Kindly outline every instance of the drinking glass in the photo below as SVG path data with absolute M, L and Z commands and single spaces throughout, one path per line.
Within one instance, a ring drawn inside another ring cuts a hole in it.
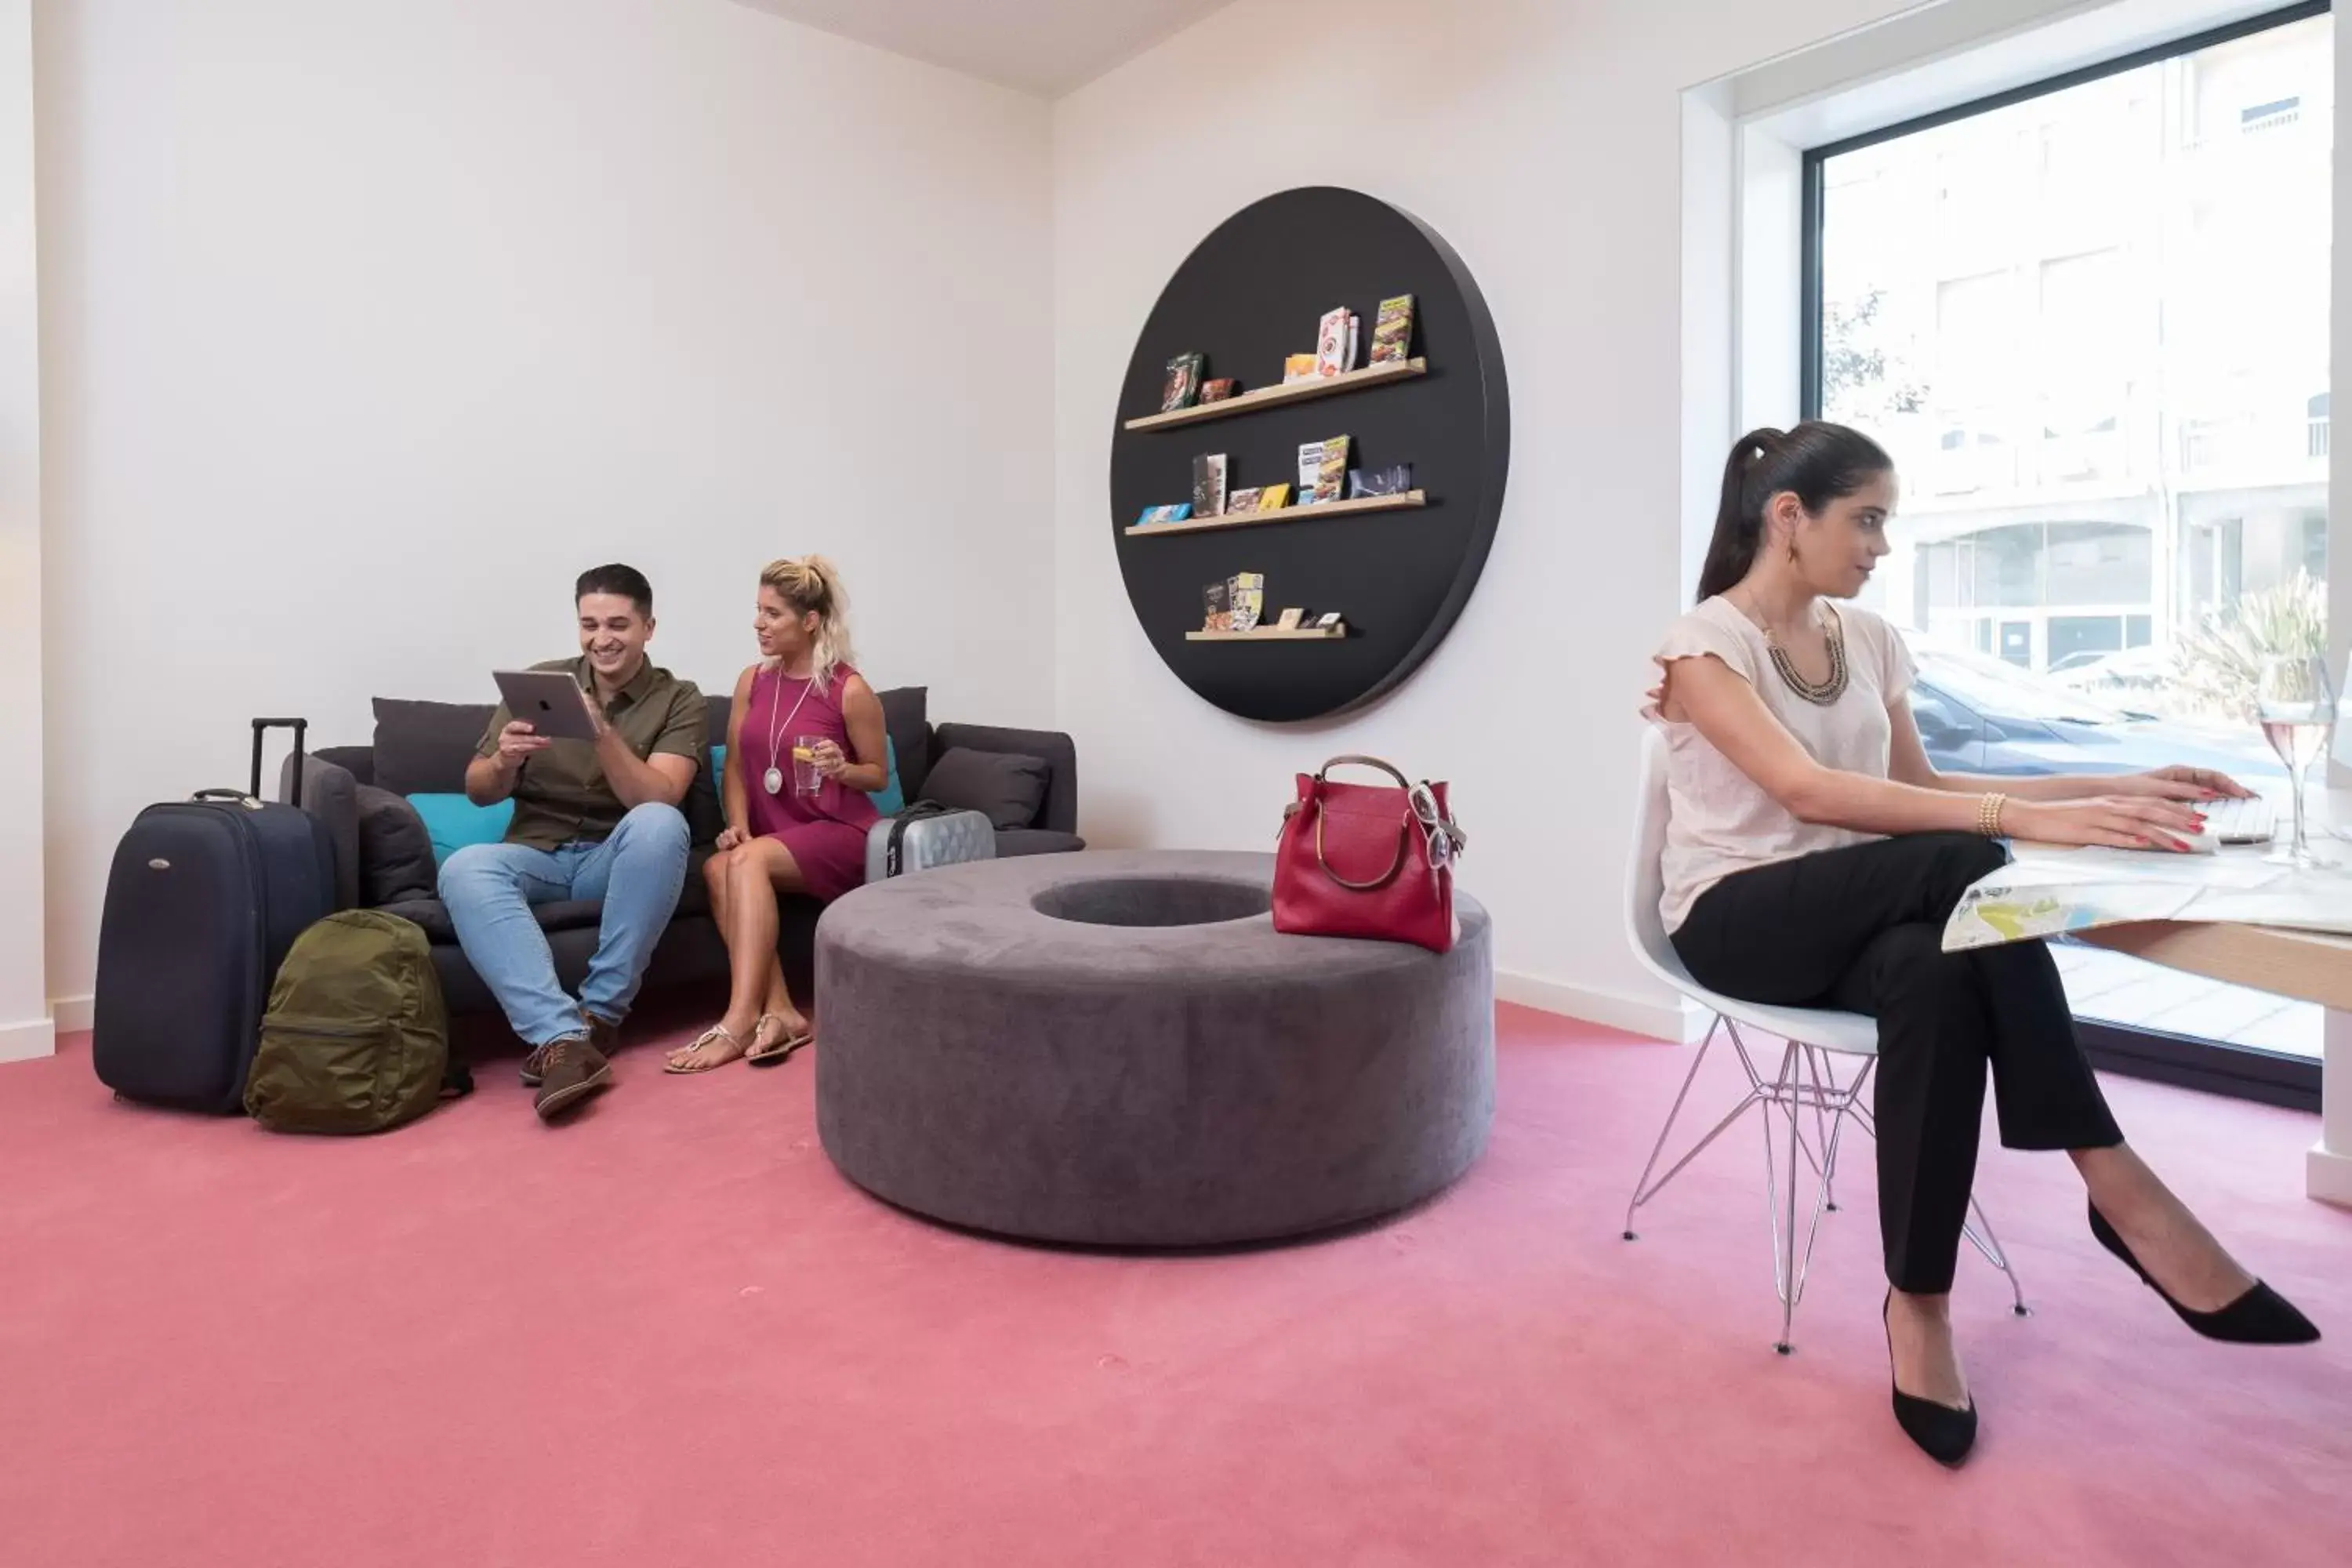
M 2315 760 L 2327 752 L 2337 712 L 2336 698 L 2325 658 L 2275 655 L 2264 660 L 2259 677 L 2256 706 L 2261 730 L 2288 771 L 2293 811 L 2292 840 L 2267 858 L 2272 862 L 2308 868 L 2315 865 L 2307 839 L 2305 801 L 2305 776 Z
M 820 793 L 824 781 L 815 763 L 815 749 L 824 742 L 824 737 L 813 734 L 803 734 L 793 737 L 792 747 L 795 793 L 804 796 L 814 796 Z

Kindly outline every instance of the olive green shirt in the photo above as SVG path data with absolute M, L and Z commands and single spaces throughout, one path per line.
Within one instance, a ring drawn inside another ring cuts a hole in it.
M 550 851 L 570 842 L 600 842 L 614 833 L 625 811 L 597 759 L 594 742 L 558 739 L 523 763 L 512 793 L 515 810 L 505 841 Z M 648 663 L 604 709 L 607 723 L 621 735 L 641 760 L 662 753 L 685 757 L 701 765 L 708 740 L 706 700 L 696 686 Z M 495 757 L 502 731 L 512 719 L 508 707 L 499 705 L 477 749 L 479 757 Z M 533 669 L 571 671 L 585 689 L 592 689 L 593 671 L 585 658 L 539 663 Z

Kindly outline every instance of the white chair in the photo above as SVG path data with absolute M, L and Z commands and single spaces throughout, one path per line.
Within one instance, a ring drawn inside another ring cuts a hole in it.
M 1627 889 L 1627 928 L 1638 958 L 1657 978 L 1709 1010 L 1714 1017 L 1647 1163 L 1626 1214 L 1624 1239 L 1634 1240 L 1633 1215 L 1752 1106 L 1763 1105 L 1768 1207 L 1774 1246 L 1776 1288 L 1783 1309 L 1778 1352 L 1792 1351 L 1791 1329 L 1824 1208 L 1836 1210 L 1833 1185 L 1842 1131 L 1849 1120 L 1874 1138 L 1873 1116 L 1861 1099 L 1877 1058 L 1876 1022 L 1849 1012 L 1758 1005 L 1715 994 L 1692 978 L 1667 938 L 1660 909 L 1668 805 L 1666 738 L 1652 726 L 1643 740 L 1643 773 Z M 1651 1179 L 1694 1081 L 1719 1032 L 1728 1037 L 1750 1084 L 1748 1093 L 1663 1175 Z M 1968 1239 L 2009 1279 L 2018 1316 L 2029 1315 L 2019 1279 L 1973 1197 Z M 1797 1249 L 1798 1157 L 1801 1152 L 1819 1181 L 1801 1257 Z M 1784 1041 L 1777 1073 L 1766 1079 L 1752 1055 L 1742 1025 Z M 1786 1161 L 1775 1159 L 1775 1117 L 1786 1112 Z M 1836 1081 L 1834 1057 L 1856 1059 L 1850 1081 Z M 1812 1122 L 1810 1138 L 1801 1123 Z

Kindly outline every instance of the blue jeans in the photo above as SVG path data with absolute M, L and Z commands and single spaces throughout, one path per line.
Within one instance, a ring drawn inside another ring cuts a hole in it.
M 614 1024 L 625 1016 L 656 944 L 678 901 L 689 858 L 689 830 L 681 812 L 670 805 L 650 803 L 630 809 L 611 837 L 601 842 L 572 842 L 549 851 L 511 844 L 468 846 L 451 855 L 439 874 L 439 891 L 468 961 L 499 1001 L 518 1037 L 534 1048 L 559 1038 L 587 1034 L 583 1010 Z M 562 989 L 546 937 L 530 912 L 530 906 L 573 900 L 603 901 L 598 943 L 577 1004 Z

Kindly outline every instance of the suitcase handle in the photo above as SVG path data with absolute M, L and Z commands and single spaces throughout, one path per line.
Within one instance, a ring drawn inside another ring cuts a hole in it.
M 269 730 L 289 728 L 293 733 L 292 755 L 294 762 L 289 804 L 299 808 L 301 804 L 307 720 L 300 718 L 255 718 L 252 721 L 253 735 L 250 778 L 250 799 L 263 800 L 263 755 L 265 736 Z M 233 795 L 235 792 L 202 792 L 199 799 L 224 793 Z

